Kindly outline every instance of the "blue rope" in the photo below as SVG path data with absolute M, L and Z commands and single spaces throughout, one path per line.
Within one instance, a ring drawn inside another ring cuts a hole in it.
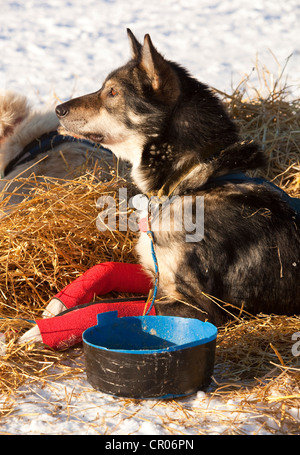
M 157 295 L 158 281 L 159 274 L 158 263 L 155 251 L 154 244 L 154 239 L 153 232 L 150 230 L 148 230 L 147 233 L 150 238 L 151 242 L 151 251 L 154 264 L 155 272 L 155 278 L 153 294 L 152 298 L 151 303 L 145 315 L 148 315 L 150 312 L 155 302 L 156 296 Z
M 11 317 L 0 317 L 0 320 L 10 319 L 13 320 L 20 320 L 30 323 L 36 324 L 36 321 L 28 319 L 21 318 L 15 317 L 17 318 Z

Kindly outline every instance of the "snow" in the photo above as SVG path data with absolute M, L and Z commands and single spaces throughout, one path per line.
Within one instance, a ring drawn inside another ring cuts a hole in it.
M 300 5 L 298 1 L 244 0 L 152 0 L 149 4 L 138 0 L 122 1 L 87 0 L 83 3 L 79 0 L 50 0 L 42 2 L 38 0 L 15 1 L 1 0 L 0 35 L 1 60 L 0 65 L 0 88 L 13 89 L 26 93 L 36 103 L 52 101 L 54 94 L 62 100 L 98 89 L 109 72 L 129 59 L 126 31 L 128 26 L 141 41 L 145 33 L 149 33 L 158 49 L 168 58 L 184 65 L 200 80 L 221 90 L 231 91 L 231 85 L 235 86 L 245 74 L 250 73 L 256 61 L 256 55 L 275 75 L 280 70 L 270 50 L 274 53 L 281 67 L 292 53 L 288 66 L 290 84 L 297 84 L 300 64 L 300 47 L 298 34 L 300 17 Z
M 30 390 L 25 386 L 19 389 L 16 407 L 12 416 L 6 419 L 2 419 L 0 434 L 27 435 L 105 435 L 146 435 L 157 436 L 209 434 L 217 435 L 225 433 L 254 434 L 264 435 L 272 433 L 277 430 L 282 434 L 285 428 L 279 428 L 277 420 L 269 415 L 264 416 L 264 407 L 240 411 L 240 400 L 222 400 L 218 398 L 210 398 L 203 392 L 178 400 L 169 401 L 157 400 L 126 400 L 101 393 L 93 390 L 86 381 L 84 375 L 67 381 L 57 381 L 49 384 L 45 387 L 36 387 Z M 299 418 L 294 409 L 294 418 Z
M 300 60 L 299 26 L 300 22 L 300 5 L 298 0 L 251 0 L 153 0 L 149 2 L 117 0 L 25 0 L 0 0 L 0 90 L 12 89 L 27 95 L 35 106 L 54 103 L 97 90 L 108 73 L 129 59 L 126 31 L 127 26 L 142 40 L 145 33 L 150 33 L 154 44 L 168 59 L 177 61 L 189 69 L 192 74 L 203 82 L 229 93 L 245 75 L 250 73 L 258 58 L 276 77 L 288 60 L 287 73 L 292 95 L 298 95 Z M 17 392 L 14 414 L 1 420 L 0 434 L 52 434 L 179 435 L 235 433 L 266 434 L 284 431 L 284 427 L 279 428 L 277 420 L 266 413 L 265 405 L 251 406 L 239 413 L 241 401 L 211 396 L 203 392 L 175 401 L 142 400 L 138 401 L 115 398 L 93 390 L 83 374 L 69 380 L 61 379 L 42 387 L 25 385 Z M 293 408 L 285 411 L 300 422 L 299 412 Z M 5 398 L 1 397 L 0 404 L 5 409 Z

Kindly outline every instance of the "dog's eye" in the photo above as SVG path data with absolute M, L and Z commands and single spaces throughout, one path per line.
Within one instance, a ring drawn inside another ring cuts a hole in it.
M 115 97 L 118 93 L 117 90 L 116 90 L 113 88 L 111 88 L 109 92 L 109 94 L 111 97 Z

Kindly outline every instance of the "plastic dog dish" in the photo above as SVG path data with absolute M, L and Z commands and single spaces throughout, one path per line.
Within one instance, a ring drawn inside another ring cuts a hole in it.
M 132 398 L 170 398 L 188 395 L 205 388 L 209 385 L 214 366 L 214 362 L 217 332 L 217 328 L 212 324 L 195 319 L 165 316 L 149 316 L 127 317 L 118 318 L 117 311 L 99 314 L 97 320 L 97 325 L 87 329 L 83 334 L 83 341 L 87 379 L 94 388 L 103 392 L 117 396 Z

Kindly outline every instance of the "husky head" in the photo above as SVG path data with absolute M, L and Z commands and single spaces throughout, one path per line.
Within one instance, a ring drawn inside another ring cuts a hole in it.
M 69 101 L 56 107 L 56 112 L 62 125 L 66 130 L 100 143 L 108 147 L 119 157 L 128 161 L 137 166 L 140 162 L 143 149 L 149 139 L 158 137 L 161 132 L 161 126 L 176 102 L 180 92 L 178 78 L 173 70 L 154 48 L 149 35 L 145 36 L 143 47 L 138 42 L 130 30 L 127 31 L 132 53 L 132 60 L 124 66 L 114 71 L 107 77 L 99 91 Z
M 165 59 L 154 47 L 149 34 L 145 35 L 143 45 L 139 43 L 130 30 L 127 30 L 131 51 L 131 61 L 109 74 L 99 91 L 73 99 L 56 107 L 56 112 L 64 129 L 76 135 L 90 139 L 107 147 L 118 157 L 129 161 L 133 166 L 133 178 L 143 192 L 160 188 L 171 173 L 178 171 L 182 164 L 200 162 L 237 140 L 236 130 L 217 97 L 206 86 L 190 76 L 184 68 Z

